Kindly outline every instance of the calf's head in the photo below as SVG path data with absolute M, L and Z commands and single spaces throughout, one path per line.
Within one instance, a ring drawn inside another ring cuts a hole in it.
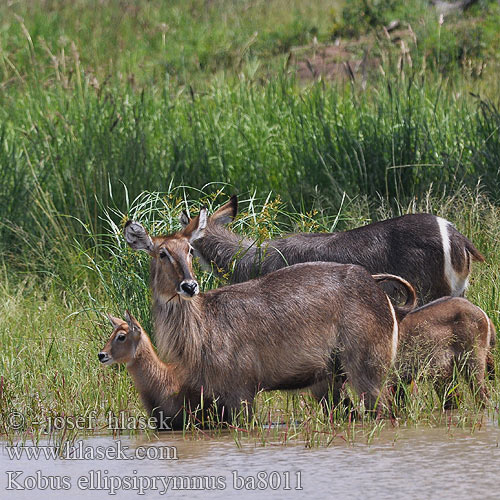
M 207 212 L 204 207 L 198 216 L 189 220 L 188 224 L 180 231 L 171 235 L 151 237 L 140 223 L 133 221 L 128 221 L 124 229 L 125 239 L 132 249 L 146 251 L 151 257 L 151 282 L 154 294 L 156 298 L 162 297 L 165 301 L 169 301 L 177 295 L 184 299 L 189 300 L 199 293 L 199 285 L 193 273 L 192 263 L 193 251 L 192 242 L 202 236 L 207 224 Z
M 133 361 L 134 357 L 143 332 L 142 328 L 135 318 L 127 311 L 126 314 L 126 321 L 109 315 L 107 316 L 114 328 L 110 338 L 102 350 L 98 354 L 98 358 L 101 363 L 105 365 L 110 365 L 116 363 L 129 363 Z

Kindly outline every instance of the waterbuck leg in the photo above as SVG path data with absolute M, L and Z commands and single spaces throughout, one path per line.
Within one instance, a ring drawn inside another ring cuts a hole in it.
M 325 414 L 328 415 L 336 407 L 343 402 L 349 403 L 346 397 L 342 397 L 342 392 L 346 379 L 344 375 L 336 374 L 338 375 L 332 375 L 331 379 L 326 379 L 319 382 L 310 387 L 311 392 L 314 398 L 320 403 Z
M 357 393 L 363 397 L 367 408 L 371 410 L 380 410 L 388 406 L 390 401 L 388 391 L 385 385 L 387 373 L 387 369 L 390 365 L 390 359 L 387 360 L 386 367 L 380 359 L 371 355 L 367 352 L 360 358 L 359 353 L 349 352 L 350 350 L 346 349 L 341 353 L 342 363 L 346 371 L 347 380 Z
M 467 374 L 470 387 L 473 392 L 480 400 L 481 404 L 485 404 L 487 402 L 489 394 L 485 382 L 485 375 L 487 362 L 486 362 L 488 354 L 484 348 L 477 347 L 474 352 L 471 353 L 467 363 Z

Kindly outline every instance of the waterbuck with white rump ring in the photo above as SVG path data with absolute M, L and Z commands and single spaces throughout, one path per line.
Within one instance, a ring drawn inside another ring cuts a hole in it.
M 239 283 L 293 264 L 304 262 L 323 261 L 361 265 L 372 273 L 389 273 L 402 277 L 415 287 L 420 305 L 444 296 L 463 296 L 467 287 L 472 261 L 483 262 L 484 258 L 471 242 L 447 220 L 428 213 L 410 214 L 374 223 L 344 232 L 330 233 L 298 233 L 271 240 L 267 240 L 258 245 L 257 242 L 234 233 L 225 227 L 236 216 L 238 208 L 237 196 L 232 196 L 230 201 L 213 213 L 207 220 L 206 228 L 191 241 L 196 255 L 206 267 L 211 268 L 212 262 L 216 272 L 230 272 L 232 282 Z M 185 211 L 179 220 L 185 228 L 191 220 Z

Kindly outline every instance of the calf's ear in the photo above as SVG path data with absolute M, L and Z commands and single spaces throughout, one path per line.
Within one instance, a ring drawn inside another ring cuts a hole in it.
M 127 325 L 128 323 L 129 330 L 129 334 L 133 335 L 134 339 L 140 336 L 141 331 L 141 327 L 139 323 L 133 315 L 127 310 L 125 313 L 125 318 Z
M 114 329 L 115 328 L 123 325 L 126 323 L 122 319 L 115 317 L 109 314 L 106 314 L 106 316 L 111 323 Z

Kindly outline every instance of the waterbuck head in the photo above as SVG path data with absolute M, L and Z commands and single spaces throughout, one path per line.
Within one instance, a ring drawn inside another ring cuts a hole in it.
M 132 249 L 146 251 L 151 257 L 151 284 L 155 298 L 168 302 L 176 296 L 189 300 L 199 293 L 199 287 L 194 275 L 192 267 L 193 248 L 190 243 L 202 236 L 207 224 L 207 210 L 203 207 L 198 216 L 190 220 L 188 224 L 180 231 L 171 235 L 151 237 L 140 223 L 133 221 L 128 221 L 124 229 L 125 239 Z
M 208 218 L 207 223 L 210 224 L 224 225 L 228 224 L 233 221 L 237 214 L 238 210 L 238 201 L 236 195 L 232 195 L 229 201 L 217 210 L 210 216 Z M 181 215 L 179 219 L 184 229 L 190 224 L 192 220 L 186 210 L 184 210 Z
M 132 362 L 135 356 L 137 348 L 143 334 L 142 328 L 135 318 L 127 311 L 125 317 L 127 321 L 108 315 L 107 315 L 114 329 L 108 341 L 102 350 L 98 354 L 98 358 L 101 363 L 105 365 L 110 365 L 116 363 L 128 363 Z

